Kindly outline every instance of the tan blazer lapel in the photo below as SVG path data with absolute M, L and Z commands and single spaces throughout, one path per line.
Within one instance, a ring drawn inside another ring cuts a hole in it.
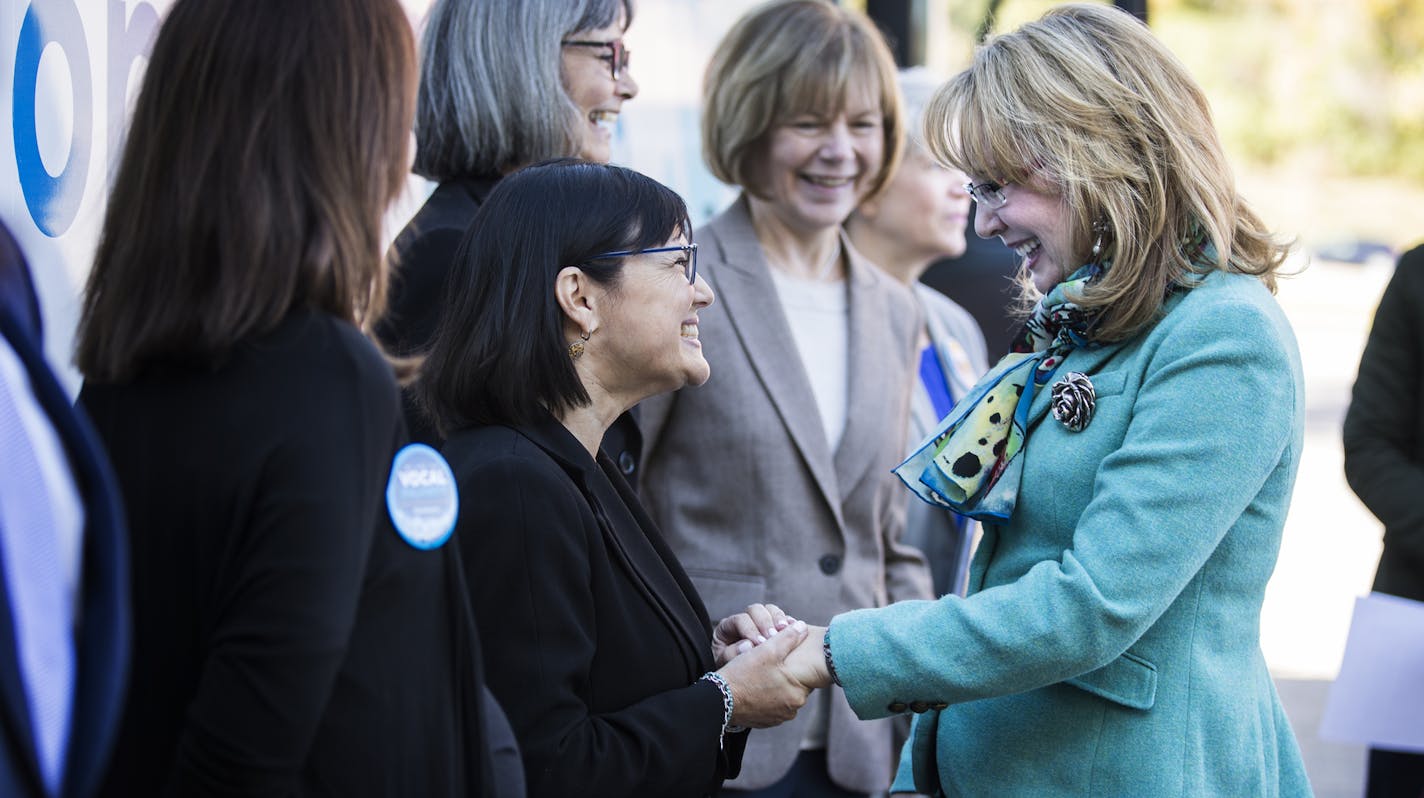
M 707 276 L 760 381 L 840 525 L 844 525 L 840 504 L 841 492 L 809 379 L 798 353 L 763 252 L 753 230 L 744 196 L 705 229 L 708 248 L 716 251 L 716 262 L 707 264 Z
M 849 287 L 848 374 L 847 421 L 834 458 L 837 480 L 847 495 L 867 474 L 874 459 L 865 455 L 880 449 L 886 428 L 883 420 L 886 412 L 893 412 L 902 421 L 894 427 L 899 435 L 904 435 L 910 385 L 894 375 L 904 375 L 900 365 L 889 359 L 889 354 L 903 349 L 901 357 L 909 357 L 914 342 L 912 337 L 896 339 L 895 330 L 918 330 L 919 319 L 896 319 L 884 291 L 868 290 L 876 282 L 870 270 L 877 268 L 856 252 L 842 232 L 842 245 L 849 263 Z

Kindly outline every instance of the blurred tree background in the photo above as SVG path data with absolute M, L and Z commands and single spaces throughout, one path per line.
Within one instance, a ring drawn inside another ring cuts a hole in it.
M 1424 0 L 1148 0 L 1150 26 L 1182 60 L 1206 90 L 1244 193 L 1275 227 L 1309 245 L 1347 238 L 1369 238 L 1399 248 L 1424 240 Z M 1009 31 L 1057 4 L 1047 0 L 960 0 L 944 5 L 948 31 L 927 54 L 930 65 L 951 74 L 967 62 L 977 34 Z

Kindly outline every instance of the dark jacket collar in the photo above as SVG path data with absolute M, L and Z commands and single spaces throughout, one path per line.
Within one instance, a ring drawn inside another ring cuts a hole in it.
M 502 176 L 496 175 L 488 176 L 464 176 L 451 178 L 442 182 L 437 189 L 465 194 L 476 206 L 481 205 L 500 180 Z
M 712 669 L 710 642 L 711 624 L 704 605 L 689 578 L 634 492 L 609 457 L 600 449 L 596 461 L 571 432 L 549 413 L 542 411 L 534 423 L 513 428 L 551 457 L 566 471 L 588 501 L 612 553 L 627 569 L 674 634 L 683 641 L 690 669 L 694 676 Z

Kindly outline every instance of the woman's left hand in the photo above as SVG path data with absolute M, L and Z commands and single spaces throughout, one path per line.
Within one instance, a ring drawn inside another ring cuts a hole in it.
M 724 618 L 715 626 L 712 643 L 714 660 L 719 668 L 740 654 L 764 642 L 778 632 L 788 628 L 795 620 L 774 604 L 752 604 L 743 612 Z

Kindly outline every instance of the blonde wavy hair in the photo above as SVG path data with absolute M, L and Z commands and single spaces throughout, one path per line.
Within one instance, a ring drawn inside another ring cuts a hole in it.
M 1101 226 L 1111 267 L 1076 300 L 1100 315 L 1093 337 L 1103 341 L 1123 340 L 1157 319 L 1170 287 L 1192 285 L 1195 270 L 1181 244 L 1200 228 L 1219 253 L 1213 269 L 1256 275 L 1271 291 L 1290 246 L 1269 231 L 1236 190 L 1204 93 L 1173 54 L 1139 21 L 1119 8 L 1070 3 L 1013 32 L 995 37 L 976 52 L 971 66 L 940 89 L 925 112 L 925 136 L 933 156 L 980 178 L 1006 184 L 1045 180 L 1057 186 L 1073 219 L 1074 249 L 1087 261 L 1095 235 L 1094 224 Z

